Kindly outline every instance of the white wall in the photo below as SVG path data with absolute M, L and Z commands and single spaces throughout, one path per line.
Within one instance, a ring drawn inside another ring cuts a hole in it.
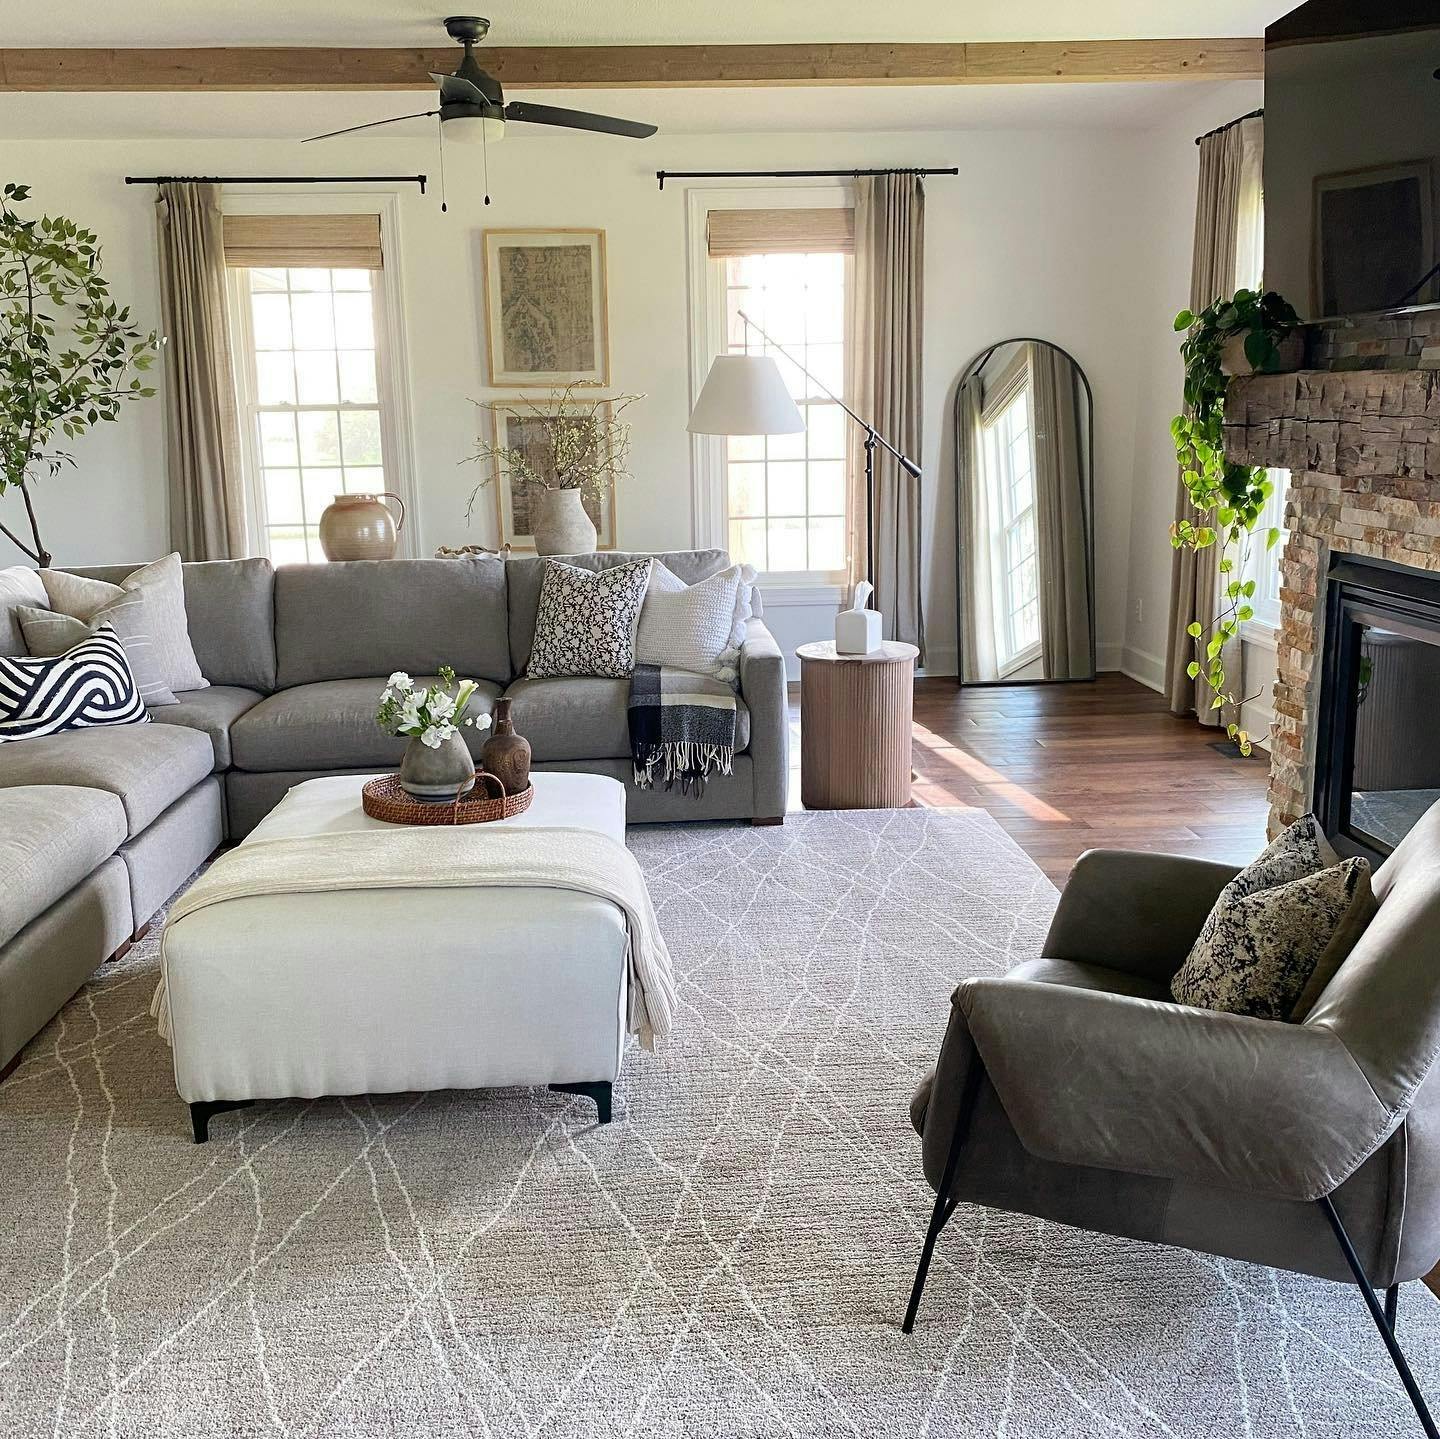
M 491 207 L 481 204 L 480 154 L 453 145 L 448 152 L 450 213 L 441 214 L 437 194 L 402 190 L 400 223 L 414 416 L 419 550 L 494 537 L 488 502 L 478 527 L 467 533 L 462 512 L 477 469 L 462 464 L 478 427 L 471 400 L 483 395 L 481 231 L 485 226 L 597 226 L 607 229 L 613 381 L 649 397 L 634 409 L 633 480 L 618 497 L 619 539 L 627 549 L 682 547 L 692 543 L 689 443 L 684 428 L 689 401 L 684 194 L 678 184 L 657 191 L 654 169 L 784 168 L 926 163 L 959 165 L 961 176 L 930 181 L 927 223 L 925 593 L 933 672 L 953 672 L 955 659 L 950 408 L 956 377 L 970 357 L 989 342 L 1015 335 L 1046 337 L 1072 352 L 1089 374 L 1096 398 L 1098 637 L 1102 667 L 1116 667 L 1125 651 L 1162 657 L 1173 463 L 1164 451 L 1180 375 L 1168 318 L 1186 297 L 1194 184 L 1194 119 L 1157 134 L 1116 130 L 918 132 L 902 134 L 681 136 L 638 145 L 586 136 L 509 140 L 490 154 Z M 37 208 L 66 214 L 100 232 L 113 291 L 148 324 L 157 324 L 152 190 L 122 185 L 124 174 L 188 173 L 437 172 L 431 142 L 364 139 L 306 148 L 274 142 L 0 141 L 0 175 L 32 184 Z M 165 549 L 163 405 L 158 397 L 78 446 L 79 470 L 36 488 L 47 541 L 60 563 L 147 558 Z M 829 616 L 812 609 L 784 621 L 786 644 L 826 634 Z M 1227 92 L 1210 96 L 1214 124 L 1254 102 Z M 16 520 L 16 497 L 4 496 L 0 519 Z M 1135 620 L 1132 586 L 1144 616 Z

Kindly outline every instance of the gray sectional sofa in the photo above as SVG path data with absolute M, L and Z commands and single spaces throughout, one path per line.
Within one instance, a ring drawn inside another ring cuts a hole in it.
M 397 766 L 405 743 L 382 735 L 373 718 L 379 687 L 393 670 L 431 677 L 444 663 L 482 683 L 475 703 L 485 712 L 501 694 L 511 695 L 516 727 L 531 740 L 536 768 L 605 773 L 627 782 L 630 821 L 742 819 L 777 823 L 784 815 L 788 774 L 788 720 L 784 659 L 759 615 L 750 621 L 741 656 L 737 751 L 733 775 L 710 779 L 702 798 L 629 787 L 628 680 L 525 678 L 544 564 L 539 559 L 467 559 L 372 561 L 275 568 L 259 559 L 188 564 L 183 568 L 190 638 L 209 688 L 181 693 L 177 705 L 154 708 L 150 725 L 81 730 L 0 745 L 0 860 L 7 881 L 0 890 L 0 1078 L 22 1049 L 104 959 L 122 951 L 200 863 L 225 842 L 246 835 L 295 783 L 323 775 L 373 772 Z M 708 549 L 659 555 L 674 573 L 692 584 L 728 566 L 725 553 Z M 590 569 L 625 563 L 633 554 L 605 553 L 567 559 Z M 78 572 L 119 583 L 137 565 L 85 568 Z M 466 738 L 477 750 L 486 734 L 469 731 Z

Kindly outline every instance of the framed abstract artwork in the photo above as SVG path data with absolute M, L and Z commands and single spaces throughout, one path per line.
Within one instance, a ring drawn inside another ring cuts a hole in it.
M 499 388 L 551 387 L 577 381 L 609 384 L 609 342 L 604 230 L 546 229 L 538 230 L 488 230 L 483 233 L 489 385 Z
M 528 399 L 516 402 L 514 409 L 499 405 L 491 409 L 495 448 L 524 452 L 530 469 L 542 474 L 551 466 L 554 443 L 550 427 L 573 413 L 577 424 L 594 409 L 592 405 L 578 404 L 567 409 Z M 500 467 L 494 481 L 499 542 L 517 551 L 535 551 L 534 518 L 542 487 L 527 481 L 508 467 Z M 585 495 L 583 505 L 598 533 L 598 550 L 616 549 L 615 496 L 612 484 L 600 499 Z
M 1425 279 L 1436 263 L 1433 210 L 1433 178 L 1431 161 L 1421 160 L 1317 176 L 1314 181 L 1313 293 L 1311 306 L 1317 318 L 1361 314 L 1432 302 L 1436 298 L 1434 278 Z

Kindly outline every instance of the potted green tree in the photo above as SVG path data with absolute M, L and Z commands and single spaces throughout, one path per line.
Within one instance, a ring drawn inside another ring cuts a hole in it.
M 1245 756 L 1251 752 L 1251 739 L 1239 722 L 1242 701 L 1231 689 L 1224 658 L 1226 648 L 1253 614 L 1254 578 L 1245 578 L 1261 514 L 1274 488 L 1265 469 L 1234 463 L 1225 456 L 1223 427 L 1224 402 L 1230 376 L 1240 373 L 1274 372 L 1299 366 L 1302 347 L 1299 316 L 1279 294 L 1241 289 L 1229 300 L 1219 300 L 1197 315 L 1185 309 L 1174 319 L 1176 332 L 1188 332 L 1183 344 L 1185 412 L 1172 421 L 1171 429 L 1182 476 L 1194 513 L 1171 524 L 1171 546 L 1198 550 L 1219 545 L 1220 594 L 1218 612 L 1208 624 L 1197 620 L 1187 628 L 1195 651 L 1186 671 L 1192 679 L 1202 677 L 1211 694 L 1210 709 L 1228 711 L 1227 732 Z M 1277 543 L 1281 532 L 1272 526 L 1264 538 L 1268 549 Z
M 155 394 L 134 372 L 149 369 L 160 342 L 154 332 L 143 333 L 134 322 L 129 308 L 117 306 L 101 273 L 98 236 L 62 216 L 23 217 L 18 208 L 31 196 L 29 186 L 7 182 L 0 191 L 0 493 L 15 488 L 23 500 L 30 533 L 28 541 L 0 522 L 0 531 L 37 565 L 47 566 L 52 558 L 42 539 L 30 486 L 39 474 L 54 475 L 75 461 L 62 442 L 76 439 L 100 423 L 118 419 L 123 404 Z

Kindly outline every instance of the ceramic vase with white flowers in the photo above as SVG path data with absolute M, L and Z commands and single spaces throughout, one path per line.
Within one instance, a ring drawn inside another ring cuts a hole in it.
M 475 768 L 461 728 L 488 729 L 491 723 L 489 715 L 470 717 L 465 712 L 479 685 L 473 680 L 458 681 L 453 668 L 441 667 L 438 683 L 420 689 L 406 672 L 397 671 L 387 679 L 376 714 L 377 724 L 389 735 L 409 738 L 399 771 L 400 785 L 416 800 L 452 803 L 470 791 L 475 781 Z

